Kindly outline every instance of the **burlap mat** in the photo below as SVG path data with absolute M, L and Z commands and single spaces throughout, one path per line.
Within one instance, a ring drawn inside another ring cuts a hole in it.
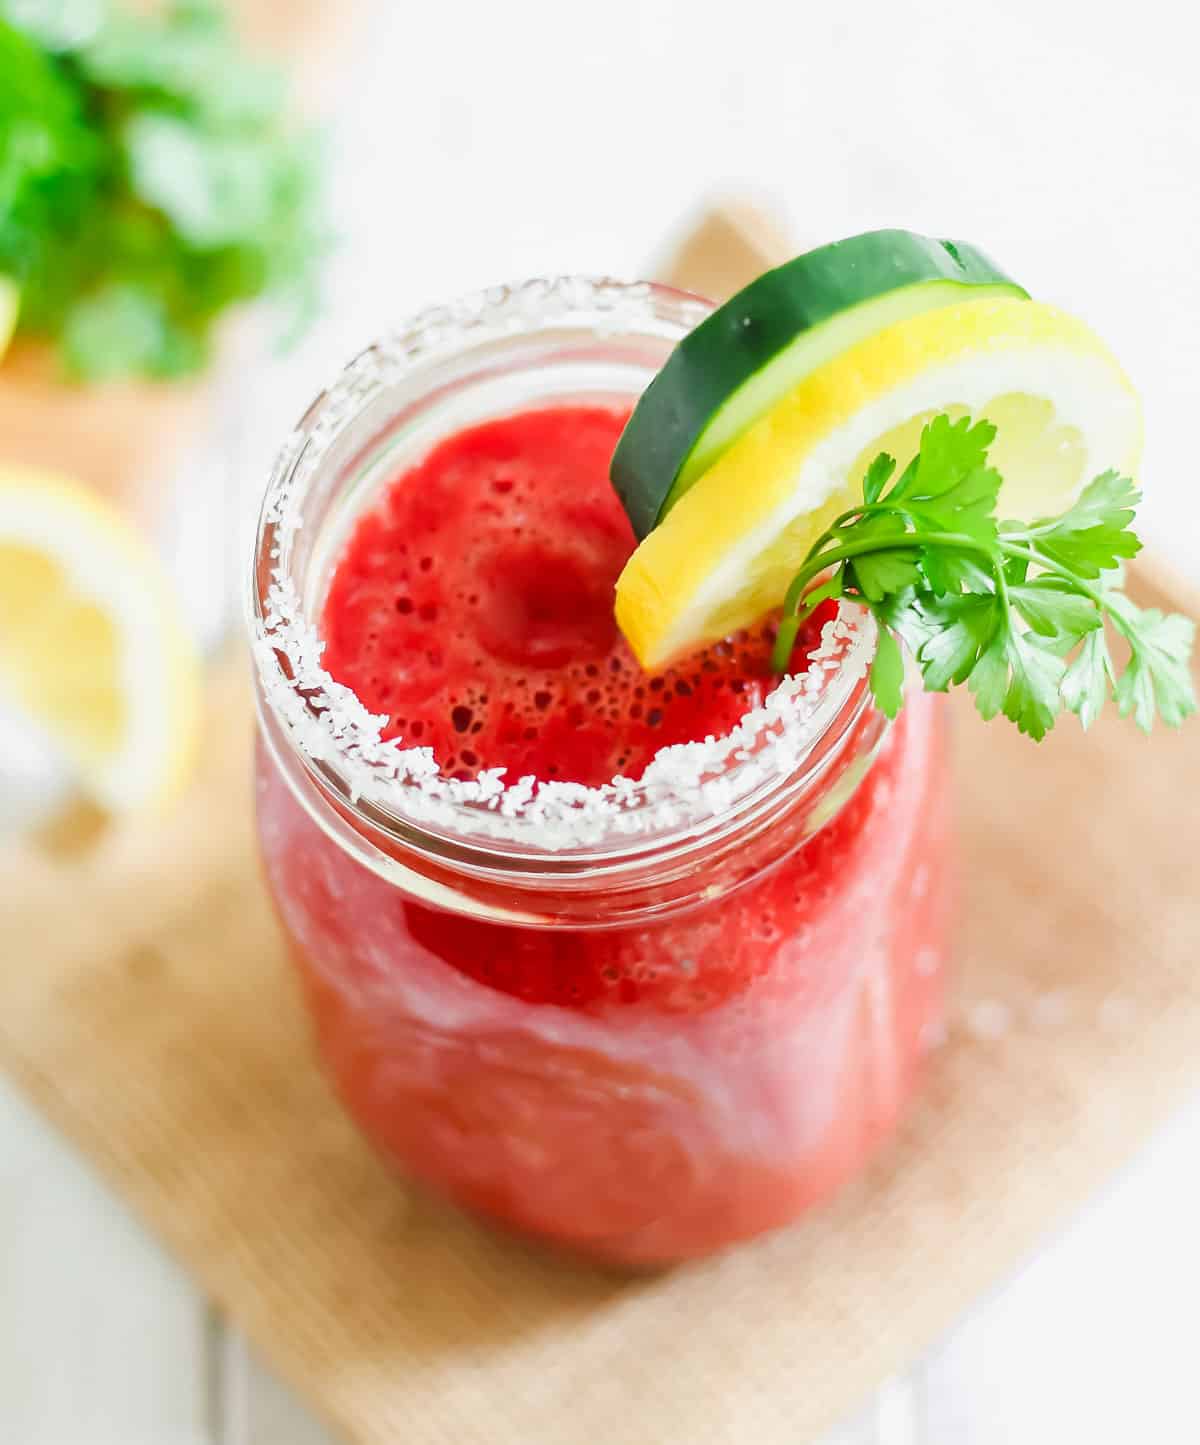
M 919 1352 L 1132 1152 L 1196 1076 L 1200 1013 L 1195 859 L 1200 855 L 1200 727 L 1146 741 L 1118 720 L 1103 721 L 1085 743 L 1071 726 L 1036 748 L 1001 724 L 984 728 L 959 708 L 957 736 L 965 906 L 958 951 L 963 980 L 948 1039 L 908 1128 L 868 1179 L 812 1221 L 714 1261 L 631 1283 L 565 1264 L 500 1238 L 413 1194 L 378 1162 L 345 1121 L 318 1074 L 254 857 L 249 800 L 249 716 L 240 676 L 214 688 L 204 772 L 180 811 L 155 829 L 113 827 L 80 856 L 65 858 L 28 846 L 0 855 L 0 1063 L 81 1147 L 297 1388 L 350 1439 L 377 1445 L 586 1445 L 601 1438 L 632 1445 L 714 1442 L 797 1445 Z
M 412 1192 L 380 1165 L 342 1117 L 318 1072 L 257 869 L 250 817 L 250 718 L 239 663 L 213 685 L 203 773 L 177 813 L 155 827 L 115 826 L 88 840 L 83 829 L 0 852 L 0 1062 L 164 1238 L 288 1380 L 349 1439 L 368 1445 L 718 1445 L 799 1445 L 917 1354 L 1133 1152 L 1200 1072 L 1197 865 L 1200 854 L 1200 725 L 1145 741 L 1129 724 L 1107 717 L 1085 741 L 1072 723 L 1037 748 L 1000 723 L 985 728 L 956 700 L 964 907 L 957 951 L 962 979 L 948 1037 L 904 1135 L 869 1176 L 818 1218 L 726 1256 L 649 1279 L 625 1281 L 564 1263 L 493 1235 Z M 1190 605 L 1142 567 L 1132 581 L 1145 601 Z

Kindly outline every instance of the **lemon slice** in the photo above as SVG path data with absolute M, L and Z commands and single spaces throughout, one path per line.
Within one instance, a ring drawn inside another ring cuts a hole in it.
M 15 283 L 9 278 L 0 276 L 0 360 L 4 355 L 15 330 L 19 307 L 19 291 Z
M 779 604 L 812 543 L 836 516 L 860 500 L 864 469 L 881 449 L 896 457 L 901 469 L 915 453 L 923 425 L 938 412 L 989 418 L 998 430 L 989 458 L 1005 479 L 999 511 L 1006 518 L 1028 519 L 1064 510 L 1092 477 L 1109 467 L 1135 474 L 1141 451 L 1141 410 L 1135 390 L 1103 342 L 1082 322 L 1046 304 L 1008 298 L 966 301 L 898 321 L 841 352 L 809 374 L 743 433 L 674 505 L 634 552 L 617 583 L 616 617 L 640 662 L 648 671 L 661 668 L 682 654 L 750 625 Z
M 153 554 L 117 513 L 76 483 L 38 473 L 0 468 L 0 691 L 48 734 L 77 772 L 81 787 L 100 805 L 114 812 L 165 806 L 188 778 L 198 731 L 199 666 L 170 585 Z

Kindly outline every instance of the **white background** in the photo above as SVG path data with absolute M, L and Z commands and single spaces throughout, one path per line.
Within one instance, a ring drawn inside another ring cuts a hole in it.
M 780 207 L 802 247 L 873 226 L 899 225 L 979 242 L 1036 294 L 1083 313 L 1112 343 L 1144 393 L 1148 422 L 1146 531 L 1181 568 L 1200 581 L 1200 450 L 1200 103 L 1190 17 L 1178 6 L 868 4 L 730 3 L 572 5 L 569 0 L 378 5 L 355 59 L 330 139 L 336 214 L 346 240 L 332 267 L 330 315 L 300 354 L 245 386 L 231 413 L 243 483 L 253 491 L 282 427 L 337 365 L 374 334 L 426 302 L 490 282 L 570 269 L 637 275 L 705 196 L 746 189 Z M 1179 1118 L 1069 1234 L 1050 1244 L 1008 1289 L 982 1305 L 910 1379 L 892 1383 L 843 1437 L 866 1445 L 1020 1445 L 1196 1440 L 1194 1302 L 1200 1292 L 1199 1104 Z M 217 1326 L 184 1280 L 85 1171 L 10 1097 L 0 1092 L 0 1442 L 4 1445 L 303 1445 L 322 1437 Z

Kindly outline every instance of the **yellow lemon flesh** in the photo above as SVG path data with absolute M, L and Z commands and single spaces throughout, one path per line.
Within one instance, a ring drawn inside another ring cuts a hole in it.
M 15 330 L 19 309 L 19 291 L 15 283 L 9 278 L 0 276 L 0 360 L 2 360 Z
M 199 663 L 172 590 L 151 550 L 116 512 L 79 485 L 58 477 L 0 467 L 0 692 L 45 731 L 71 763 L 85 792 L 106 809 L 124 811 L 165 806 L 189 776 L 198 730 Z

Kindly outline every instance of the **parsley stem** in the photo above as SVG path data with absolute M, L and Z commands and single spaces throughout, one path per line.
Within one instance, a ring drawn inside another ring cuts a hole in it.
M 793 611 L 786 611 L 781 618 L 772 656 L 773 669 L 778 672 L 785 671 L 800 628 L 822 602 L 842 595 L 842 585 L 840 576 L 836 574 L 822 585 L 813 589 Z
M 1034 547 L 1006 542 L 1002 537 L 999 543 L 999 549 L 1006 556 L 1018 558 L 1028 562 L 1058 577 L 1069 585 L 1071 590 L 1090 599 L 1103 611 L 1108 611 L 1103 595 L 1075 573 L 1046 557 Z
M 885 500 L 874 503 L 862 503 L 847 510 L 834 519 L 809 550 L 809 557 L 839 534 L 846 532 L 866 518 L 887 513 L 897 516 L 910 525 L 914 525 L 911 512 Z
M 1066 582 L 1072 591 L 1091 600 L 1097 608 L 1102 619 L 1107 619 L 1122 636 L 1133 646 L 1137 646 L 1136 629 L 1118 610 L 1111 607 L 1104 593 L 1068 569 L 1041 554 L 1035 547 L 1023 547 L 1005 542 L 1001 539 L 1001 549 L 1006 555 L 1018 557 L 1040 567 Z

